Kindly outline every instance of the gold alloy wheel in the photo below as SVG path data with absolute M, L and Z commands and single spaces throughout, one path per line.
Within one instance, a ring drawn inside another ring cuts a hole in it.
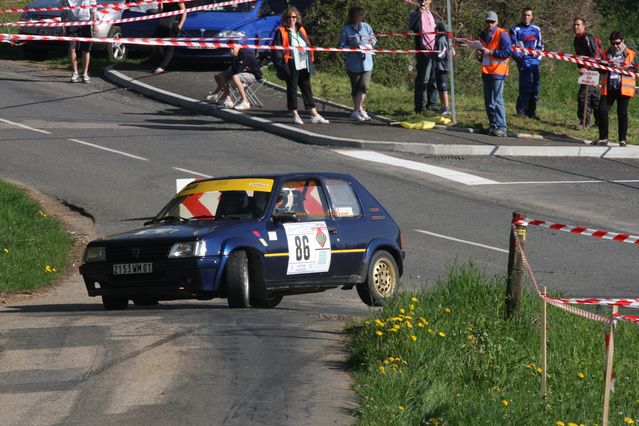
M 397 275 L 395 269 L 389 259 L 381 258 L 374 264 L 373 272 L 374 282 L 374 286 L 378 293 L 384 298 L 390 297 L 394 292 L 397 281 Z

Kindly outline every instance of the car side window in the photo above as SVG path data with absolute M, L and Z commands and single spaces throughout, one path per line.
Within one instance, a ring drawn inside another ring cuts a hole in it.
M 324 185 L 330 197 L 332 209 L 336 218 L 351 218 L 361 216 L 361 206 L 353 188 L 348 182 L 342 179 L 324 179 Z
M 285 182 L 282 186 L 278 195 L 275 208 L 275 213 L 294 213 L 299 221 L 306 221 L 325 220 L 327 213 L 326 198 L 320 185 L 314 179 L 304 179 L 302 180 L 293 180 Z

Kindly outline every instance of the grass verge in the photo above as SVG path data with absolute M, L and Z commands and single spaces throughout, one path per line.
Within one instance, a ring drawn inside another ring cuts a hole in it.
M 604 336 L 601 324 L 548 307 L 548 396 L 540 398 L 540 301 L 527 294 L 519 318 L 509 321 L 504 319 L 505 282 L 502 278 L 487 279 L 471 264 L 451 268 L 447 278 L 432 289 L 413 294 L 403 293 L 370 318 L 351 325 L 348 330 L 351 361 L 355 378 L 355 390 L 362 401 L 357 412 L 359 425 L 497 425 L 599 425 L 602 418 Z M 617 380 L 610 411 L 610 425 L 632 424 L 639 421 L 639 372 L 636 367 L 636 350 L 639 345 L 639 334 L 635 325 L 620 322 L 616 335 L 615 369 Z
M 0 291 L 7 292 L 15 292 L 26 291 L 47 286 L 59 278 L 65 269 L 69 259 L 69 254 L 73 244 L 73 240 L 69 234 L 65 232 L 60 223 L 47 215 L 36 202 L 27 197 L 23 192 L 14 186 L 0 181 L 0 250 Z

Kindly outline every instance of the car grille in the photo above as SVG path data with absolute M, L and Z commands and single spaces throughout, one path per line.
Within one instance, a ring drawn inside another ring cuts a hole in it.
M 110 262 L 137 262 L 147 260 L 167 259 L 172 244 L 165 244 L 165 245 L 138 247 L 107 247 L 106 253 L 107 261 Z
M 187 31 L 183 31 L 183 32 L 180 36 L 180 37 L 203 38 L 213 38 L 218 37 L 219 31 L 220 30 L 205 30 L 202 35 L 202 32 L 196 29 L 190 29 Z

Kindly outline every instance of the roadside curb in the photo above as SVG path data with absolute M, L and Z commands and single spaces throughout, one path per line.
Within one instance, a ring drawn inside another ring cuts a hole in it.
M 113 64 L 104 69 L 104 77 L 115 84 L 167 104 L 211 115 L 232 122 L 261 130 L 305 144 L 338 147 L 429 155 L 501 156 L 526 157 L 578 157 L 601 158 L 639 158 L 639 147 L 628 146 L 624 148 L 616 147 L 578 146 L 518 146 L 466 145 L 458 144 L 452 145 L 386 141 L 372 141 L 323 135 L 289 125 L 274 122 L 259 117 L 255 117 L 235 110 L 218 108 L 206 102 L 163 90 L 130 77 L 115 69 Z M 348 107 L 323 100 L 318 101 L 340 108 Z M 472 133 L 474 129 L 459 130 Z

